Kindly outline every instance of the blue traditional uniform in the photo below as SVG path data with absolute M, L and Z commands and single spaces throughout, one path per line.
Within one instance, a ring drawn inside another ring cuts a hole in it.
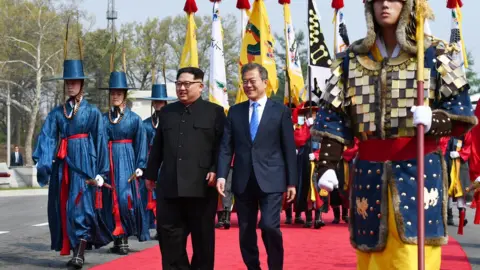
M 132 112 L 128 107 L 123 108 L 113 108 L 103 116 L 108 140 L 110 165 L 109 181 L 113 188 L 112 192 L 104 195 L 104 200 L 112 203 L 104 207 L 106 219 L 109 226 L 115 239 L 114 247 L 111 252 L 123 254 L 128 253 L 128 236 L 136 236 L 140 242 L 150 240 L 148 219 L 146 213 L 146 208 L 141 199 L 139 183 L 135 175 L 136 168 L 146 168 L 147 144 L 147 139 L 142 120 L 136 113 Z M 122 89 L 126 92 L 129 88 L 126 83 L 126 77 L 124 72 L 112 72 L 110 76 L 110 87 L 105 89 L 111 90 Z
M 417 203 L 423 203 L 425 211 L 425 249 L 426 269 L 439 269 L 441 260 L 441 245 L 446 244 L 448 239 L 446 224 L 447 198 L 447 182 L 445 160 L 438 146 L 438 138 L 448 135 L 457 136 L 465 132 L 476 123 L 468 93 L 469 88 L 462 67 L 452 59 L 439 41 L 427 39 L 425 55 L 425 102 L 433 111 L 432 125 L 425 138 L 425 175 L 424 202 L 416 202 L 417 189 L 416 130 L 410 108 L 415 105 L 417 64 L 415 43 L 405 34 L 414 32 L 406 24 L 414 20 L 412 11 L 416 0 L 405 0 L 397 31 L 398 55 L 385 60 L 380 37 L 376 37 L 372 9 L 372 1 L 366 1 L 365 8 L 370 36 L 355 43 L 344 53 L 337 55 L 337 60 L 332 66 L 332 75 L 328 82 L 322 97 L 323 105 L 318 112 L 312 134 L 317 139 L 322 140 L 319 170 L 325 172 L 333 161 L 329 148 L 352 144 L 354 136 L 359 139 L 358 154 L 351 191 L 350 206 L 350 238 L 352 246 L 357 249 L 357 269 L 417 269 Z
M 142 180 L 140 183 L 140 189 L 143 203 L 146 207 L 146 213 L 149 224 L 151 230 L 156 228 L 155 222 L 156 216 L 156 203 L 155 192 L 151 191 L 146 188 L 145 182 L 146 178 L 142 178 Z M 146 118 L 143 122 L 143 126 L 145 129 L 147 139 L 148 149 L 148 156 L 149 155 L 158 126 L 158 118 L 160 111 L 153 112 L 151 117 Z M 151 97 L 143 98 L 139 98 L 139 99 L 155 101 L 172 101 L 177 98 L 167 96 L 167 90 L 165 84 L 152 84 L 152 90 Z
M 106 136 L 101 113 L 98 108 L 90 104 L 82 98 L 83 88 L 76 97 L 72 97 L 64 104 L 53 109 L 48 115 L 42 127 L 33 156 L 37 169 L 37 180 L 41 187 L 49 184 L 48 203 L 48 220 L 51 236 L 51 248 L 62 253 L 60 255 L 69 255 L 72 248 L 74 252 L 74 256 L 68 264 L 78 268 L 82 267 L 84 259 L 83 253 L 87 245 L 99 248 L 112 241 L 112 237 L 100 214 L 96 209 L 101 208 L 101 196 L 96 198 L 96 191 L 101 192 L 100 188 L 86 184 L 86 180 L 97 179 L 108 172 L 109 168 Z M 84 80 L 82 60 L 65 60 L 63 80 Z

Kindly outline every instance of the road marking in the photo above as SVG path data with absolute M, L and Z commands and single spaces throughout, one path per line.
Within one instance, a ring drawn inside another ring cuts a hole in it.
M 9 231 L 0 231 L 0 234 L 4 234 L 9 233 Z
M 33 225 L 31 226 L 38 227 L 44 226 L 48 225 L 48 222 L 44 223 L 42 223 Z

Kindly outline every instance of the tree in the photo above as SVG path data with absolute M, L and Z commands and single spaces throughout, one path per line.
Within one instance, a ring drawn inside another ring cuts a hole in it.
M 286 43 L 285 38 L 283 32 L 281 35 L 275 32 L 274 36 L 279 45 L 275 51 L 275 55 L 277 68 L 277 72 L 279 81 L 279 87 L 277 93 L 271 98 L 283 103 L 284 99 L 285 92 L 286 74 L 286 53 L 285 49 L 286 47 Z M 306 48 L 305 37 L 305 33 L 301 30 L 295 33 L 295 40 L 297 43 L 302 72 L 305 81 L 306 77 L 308 74 L 308 52 Z
M 60 31 L 63 27 L 62 17 L 57 13 L 51 1 L 43 0 L 25 1 L 27 0 L 2 0 L 1 17 L 3 27 L 2 38 L 8 46 L 12 48 L 11 53 L 8 58 L 4 58 L 0 60 L 0 65 L 8 65 L 10 69 L 16 72 L 23 72 L 28 70 L 29 76 L 33 76 L 34 79 L 31 85 L 26 85 L 10 80 L 9 83 L 24 90 L 25 94 L 19 99 L 12 99 L 12 105 L 29 114 L 27 132 L 25 142 L 25 149 L 26 165 L 32 165 L 32 142 L 35 130 L 42 94 L 43 76 L 47 73 L 54 74 L 59 66 L 59 56 L 62 49 Z M 5 98 L 5 94 L 0 93 L 0 97 Z

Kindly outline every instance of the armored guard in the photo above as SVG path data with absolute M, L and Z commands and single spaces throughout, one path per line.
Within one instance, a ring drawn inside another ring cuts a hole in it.
M 33 156 L 37 170 L 37 180 L 40 186 L 48 185 L 48 221 L 51 237 L 51 249 L 60 251 L 60 255 L 70 255 L 73 249 L 73 258 L 67 263 L 68 267 L 78 269 L 82 268 L 85 261 L 84 252 L 87 247 L 99 248 L 112 241 L 112 236 L 101 217 L 99 210 L 102 206 L 101 194 L 105 176 L 109 169 L 105 131 L 101 113 L 97 107 L 88 103 L 83 96 L 86 77 L 84 73 L 82 60 L 65 60 L 63 77 L 49 80 L 64 80 L 64 89 L 68 96 L 65 103 L 53 109 L 48 115 L 42 127 Z M 66 45 L 64 53 L 66 59 L 67 51 Z M 80 58 L 82 58 L 82 48 L 80 47 Z
M 425 246 L 426 269 L 440 269 L 441 257 L 441 246 L 447 243 L 446 213 L 448 193 L 445 160 L 439 148 L 438 139 L 443 136 L 460 136 L 477 123 L 468 94 L 469 87 L 461 66 L 450 58 L 445 44 L 435 39 L 425 37 L 425 66 L 418 67 L 417 58 L 415 5 L 420 5 L 428 13 L 428 4 L 422 0 L 378 1 L 368 0 L 364 2 L 368 30 L 366 38 L 356 42 L 344 53 L 337 56 L 337 60 L 332 66 L 332 75 L 327 84 L 312 134 L 317 139 L 322 140 L 318 165 L 319 185 L 331 189 L 339 184 L 334 170 L 335 164 L 340 160 L 344 145 L 352 145 L 356 136 L 359 140 L 358 153 L 353 182 L 351 186 L 349 230 L 352 247 L 357 249 L 357 269 L 417 269 L 417 203 L 423 203 L 425 211 Z M 424 202 L 416 201 L 417 188 L 416 127 L 419 123 L 425 126 L 425 175 Z M 420 67 L 425 71 L 425 106 L 415 106 L 416 88 L 416 75 Z
M 451 137 L 448 143 L 447 149 L 445 157 L 447 164 L 449 183 L 448 193 L 449 197 L 447 216 L 447 225 L 454 225 L 453 216 L 453 202 L 456 202 L 459 213 L 460 220 L 459 221 L 459 226 L 466 226 L 469 220 L 465 219 L 466 211 L 466 203 L 467 195 L 465 191 L 469 186 L 471 182 L 469 178 L 469 166 L 468 162 L 471 151 L 471 134 L 469 131 L 467 134 L 458 138 L 456 137 Z
M 113 71 L 110 75 L 109 88 L 99 88 L 103 90 L 109 90 L 111 108 L 103 115 L 108 143 L 108 151 L 110 163 L 109 182 L 113 188 L 112 192 L 105 194 L 105 201 L 112 202 L 108 207 L 104 207 L 106 219 L 114 237 L 114 245 L 109 251 L 121 255 L 125 255 L 129 253 L 128 236 L 136 236 L 140 242 L 149 240 L 149 221 L 146 214 L 146 207 L 141 199 L 139 179 L 143 174 L 142 168 L 146 168 L 147 146 L 147 138 L 141 117 L 126 107 L 127 91 L 134 88 L 128 87 L 125 71 Z

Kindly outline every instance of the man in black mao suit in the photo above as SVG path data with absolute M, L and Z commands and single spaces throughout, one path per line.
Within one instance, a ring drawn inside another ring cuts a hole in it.
M 235 154 L 233 169 L 232 190 L 234 194 L 240 230 L 240 248 L 244 262 L 249 270 L 255 270 L 260 269 L 259 255 L 256 230 L 258 207 L 261 213 L 260 226 L 263 240 L 268 256 L 268 268 L 274 270 L 283 269 L 283 261 L 284 255 L 282 235 L 280 228 L 280 216 L 284 191 L 287 191 L 287 200 L 292 201 L 296 195 L 295 187 L 297 183 L 296 154 L 290 110 L 282 104 L 268 99 L 265 92 L 267 85 L 268 74 L 266 69 L 259 64 L 251 63 L 242 67 L 243 88 L 249 100 L 231 107 L 228 114 L 221 145 L 217 174 L 217 190 L 223 195 L 225 184 L 233 154 Z
M 176 90 L 179 101 L 165 106 L 160 113 L 159 124 L 149 158 L 146 171 L 147 186 L 150 190 L 156 185 L 152 182 L 156 180 L 157 210 L 157 229 L 162 257 L 163 270 L 214 270 L 215 220 L 218 194 L 215 188 L 217 158 L 225 120 L 225 115 L 223 107 L 217 105 L 201 99 L 204 73 L 201 69 L 189 67 L 180 69 L 177 74 Z M 192 238 L 193 254 L 191 267 L 186 254 L 186 238 L 189 233 Z M 157 173 L 161 166 L 161 170 L 157 181 Z

